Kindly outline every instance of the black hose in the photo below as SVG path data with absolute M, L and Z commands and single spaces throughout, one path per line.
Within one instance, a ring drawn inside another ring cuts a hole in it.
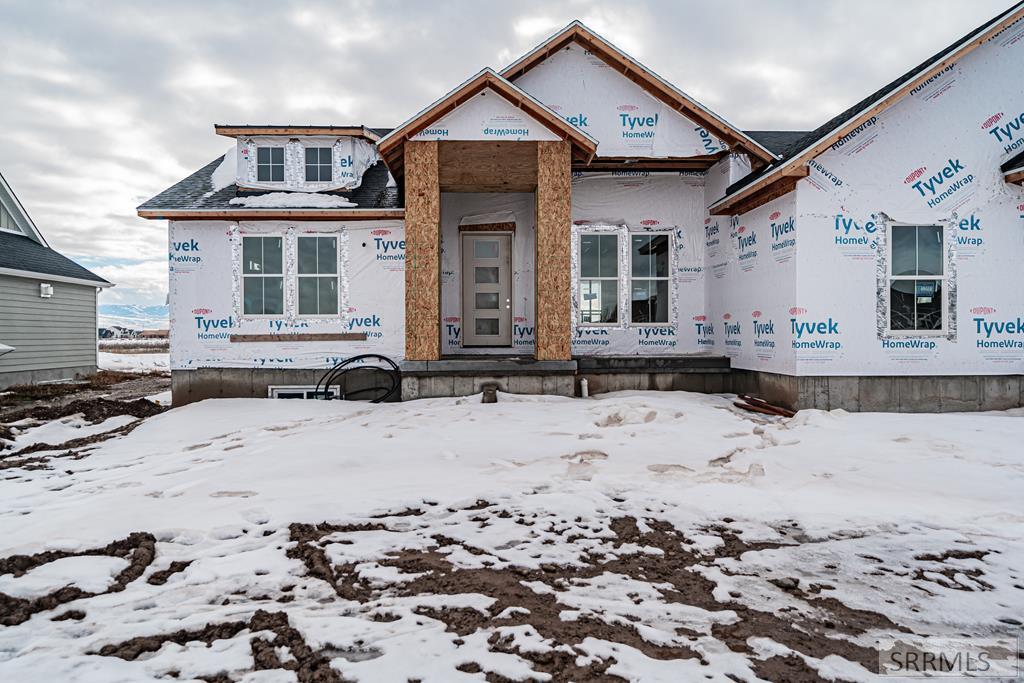
M 342 400 L 366 400 L 352 398 L 369 393 L 378 394 L 369 399 L 369 403 L 382 403 L 394 396 L 401 388 L 401 371 L 398 365 L 390 358 L 377 354 L 370 353 L 350 357 L 336 364 L 323 375 L 316 386 L 314 397 L 318 399 L 329 400 L 333 398 L 330 391 L 330 385 L 338 383 L 338 398 Z M 381 374 L 387 380 L 385 385 L 368 387 L 344 393 L 340 382 L 347 373 L 358 369 L 366 370 Z M 356 362 L 370 359 L 377 361 L 382 361 L 390 367 L 383 367 L 379 365 L 351 365 Z

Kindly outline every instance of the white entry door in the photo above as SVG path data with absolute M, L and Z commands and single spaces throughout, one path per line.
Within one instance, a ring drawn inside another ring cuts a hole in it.
M 462 257 L 463 302 L 462 309 L 463 346 L 511 346 L 511 257 L 512 235 L 508 233 L 491 232 L 487 233 L 463 233 L 461 237 Z

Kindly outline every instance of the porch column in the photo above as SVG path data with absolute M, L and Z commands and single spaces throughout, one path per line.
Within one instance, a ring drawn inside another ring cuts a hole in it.
M 405 275 L 405 355 L 407 360 L 438 360 L 440 356 L 440 195 L 438 169 L 438 141 L 406 141 L 404 145 L 405 185 L 405 232 L 406 252 Z
M 568 141 L 542 142 L 537 147 L 536 238 L 535 271 L 536 276 L 535 329 L 535 359 L 540 360 L 571 360 L 571 354 L 571 207 L 571 150 Z

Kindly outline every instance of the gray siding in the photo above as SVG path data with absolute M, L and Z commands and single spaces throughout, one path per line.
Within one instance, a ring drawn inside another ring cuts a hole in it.
M 4 373 L 23 373 L 41 370 L 76 369 L 97 364 L 96 338 L 97 334 L 96 287 L 90 286 L 0 275 L 0 342 L 17 349 L 0 357 L 0 386 L 4 386 Z M 53 286 L 53 298 L 40 298 L 40 285 L 45 281 Z

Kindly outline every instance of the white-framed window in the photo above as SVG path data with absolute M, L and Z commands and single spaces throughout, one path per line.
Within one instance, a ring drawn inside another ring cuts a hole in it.
M 328 182 L 332 181 L 332 148 L 328 147 L 305 147 L 305 178 L 307 182 Z
M 279 235 L 242 236 L 242 284 L 243 316 L 255 316 L 283 315 L 284 308 L 283 237 Z
M 299 316 L 337 316 L 339 312 L 339 272 L 338 239 L 337 235 L 319 235 L 315 236 L 297 236 L 296 241 L 297 261 L 296 266 L 297 312 Z
M 940 225 L 917 225 L 895 224 L 890 226 L 888 259 L 889 319 L 889 332 L 896 334 L 944 334 L 947 328 L 948 304 L 946 293 L 946 253 L 944 228 Z
M 616 324 L 619 319 L 619 302 L 618 236 L 615 232 L 585 233 L 579 235 L 580 261 L 579 295 L 580 305 L 580 323 L 586 325 Z
M 257 155 L 257 181 L 262 182 L 284 182 L 284 147 L 258 147 L 256 151 Z
M 666 233 L 631 233 L 629 237 L 630 241 L 630 276 L 629 280 L 630 302 L 630 323 L 637 325 L 666 324 L 670 322 L 669 290 L 670 260 L 669 256 L 670 236 Z

